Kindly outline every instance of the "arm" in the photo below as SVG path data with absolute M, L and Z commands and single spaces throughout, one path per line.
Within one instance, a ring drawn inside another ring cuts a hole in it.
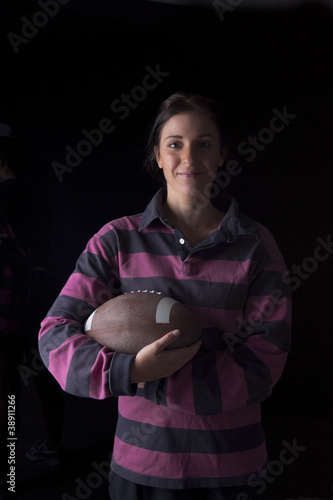
M 132 365 L 130 378 L 132 383 L 139 383 L 143 387 L 145 382 L 154 381 L 171 375 L 176 371 L 183 367 L 189 361 L 190 361 L 197 352 L 201 344 L 201 339 L 188 347 L 168 350 L 164 349 L 177 339 L 181 333 L 179 330 L 168 332 L 168 333 L 161 338 L 141 349 L 135 357 Z
M 39 335 L 39 348 L 41 356 L 46 366 L 56 379 L 64 390 L 75 395 L 103 399 L 112 395 L 109 384 L 109 375 L 111 362 L 115 356 L 112 352 L 98 344 L 83 333 L 83 325 L 92 311 L 115 295 L 116 284 L 114 271 L 116 263 L 112 256 L 104 248 L 101 237 L 106 231 L 112 228 L 104 228 L 89 241 L 87 247 L 78 260 L 74 271 L 70 277 L 42 323 Z M 126 390 L 132 391 L 129 381 L 123 381 L 127 386 Z
M 78 260 L 75 269 L 41 325 L 39 336 L 39 350 L 44 363 L 65 391 L 75 395 L 100 399 L 112 396 L 126 395 L 131 396 L 135 395 L 138 383 L 143 377 L 148 380 L 146 371 L 142 374 L 141 363 L 138 373 L 138 363 L 136 363 L 131 377 L 131 370 L 135 356 L 110 351 L 107 347 L 103 347 L 82 332 L 86 320 L 93 311 L 103 303 L 118 294 L 120 289 L 117 255 L 117 237 L 107 225 L 94 237 L 89 242 L 85 250 Z M 150 377 L 156 378 L 165 377 L 181 367 L 193 356 L 194 351 L 193 346 L 183 350 L 161 352 L 165 346 L 175 340 L 175 336 L 170 332 L 155 347 L 146 349 L 152 359 Z M 107 245 L 104 236 L 108 232 Z
M 146 384 L 144 388 L 144 397 L 169 407 L 196 414 L 212 414 L 239 408 L 265 400 L 270 394 L 274 386 L 281 376 L 286 360 L 290 345 L 291 308 L 290 291 L 281 278 L 286 270 L 284 262 L 270 233 L 264 231 L 261 244 L 257 246 L 253 259 L 253 271 L 249 279 L 247 295 L 235 326 L 235 331 L 231 333 L 221 331 L 221 344 L 217 350 L 205 350 L 203 341 L 203 347 L 195 357 L 181 369 L 167 378 Z

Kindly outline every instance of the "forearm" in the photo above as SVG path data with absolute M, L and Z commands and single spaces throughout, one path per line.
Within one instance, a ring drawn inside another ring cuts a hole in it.
M 143 383 L 158 380 L 170 376 L 185 365 L 188 361 L 192 359 L 200 347 L 201 340 L 185 348 L 171 349 L 165 350 L 166 347 L 172 344 L 181 334 L 180 330 L 176 330 L 168 333 L 164 336 L 141 350 L 135 357 L 132 364 L 130 377 L 132 383 Z

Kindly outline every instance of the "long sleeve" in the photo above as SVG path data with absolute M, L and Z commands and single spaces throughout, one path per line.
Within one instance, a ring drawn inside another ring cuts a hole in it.
M 83 333 L 83 326 L 89 315 L 100 305 L 114 296 L 118 290 L 116 242 L 111 225 L 107 225 L 89 241 L 85 250 L 79 258 L 74 271 L 70 277 L 42 323 L 39 335 L 39 348 L 41 356 L 46 366 L 65 391 L 78 396 L 102 399 L 113 395 L 110 379 L 110 369 L 111 363 L 122 368 L 114 371 L 119 374 L 119 378 L 115 378 L 114 383 L 117 393 L 134 394 L 135 388 L 130 383 L 129 378 L 131 357 L 112 352 L 107 348 L 100 345 Z M 104 244 L 107 234 L 108 248 Z

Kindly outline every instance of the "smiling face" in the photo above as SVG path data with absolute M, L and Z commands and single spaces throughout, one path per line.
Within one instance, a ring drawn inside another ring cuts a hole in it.
M 194 111 L 187 113 L 174 115 L 165 123 L 161 132 L 159 147 L 155 151 L 158 164 L 163 171 L 168 191 L 168 196 L 184 196 L 197 197 L 201 192 L 209 198 L 210 188 L 216 175 L 218 167 L 222 165 L 224 160 L 221 151 L 219 132 L 209 115 L 201 112 Z

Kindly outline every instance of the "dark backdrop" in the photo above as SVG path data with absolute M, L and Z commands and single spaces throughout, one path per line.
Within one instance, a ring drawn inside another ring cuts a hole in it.
M 303 2 L 292 8 L 276 9 L 252 8 L 245 2 L 220 1 L 229 8 L 217 11 L 212 1 L 198 7 L 139 1 L 105 1 L 69 0 L 47 12 L 37 1 L 0 1 L 1 66 L 0 121 L 10 121 L 26 150 L 26 180 L 36 219 L 34 227 L 36 248 L 48 244 L 38 258 L 46 268 L 40 320 L 71 271 L 79 254 L 92 234 L 110 219 L 142 210 L 157 187 L 143 169 L 145 143 L 150 124 L 159 102 L 176 90 L 196 91 L 220 101 L 224 109 L 229 139 L 241 171 L 225 188 L 239 200 L 242 211 L 269 227 L 282 250 L 293 279 L 294 319 L 292 350 L 285 373 L 265 407 L 268 412 L 280 412 L 327 422 L 332 422 L 332 247 L 332 139 L 333 99 L 332 86 L 333 14 L 327 3 Z M 109 133 L 94 134 L 95 145 L 83 144 L 87 133 L 99 127 L 102 120 Z M 276 112 L 284 114 L 284 127 L 279 131 L 269 131 L 271 121 Z M 68 171 L 66 156 L 70 150 L 72 165 Z M 119 102 L 125 95 L 131 96 L 127 104 Z M 160 76 L 145 76 L 155 71 Z M 73 156 L 78 147 L 82 154 Z

